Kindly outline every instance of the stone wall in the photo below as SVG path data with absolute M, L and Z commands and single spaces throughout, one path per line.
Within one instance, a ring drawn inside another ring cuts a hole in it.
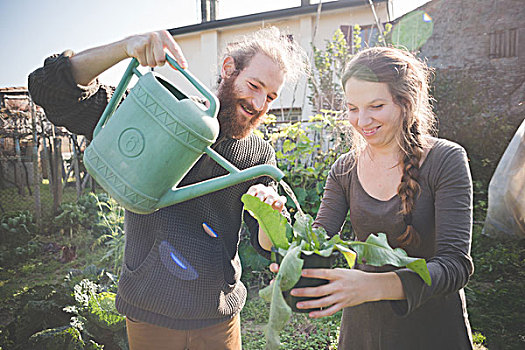
M 429 65 L 436 68 L 436 76 L 434 84 L 435 110 L 439 120 L 440 136 L 456 141 L 466 148 L 470 156 L 474 179 L 488 181 L 508 143 L 525 116 L 525 22 L 523 18 L 525 2 L 521 0 L 433 0 L 419 8 L 432 16 L 434 24 L 434 33 L 421 49 L 420 55 L 428 60 Z M 498 51 L 507 57 L 496 58 Z

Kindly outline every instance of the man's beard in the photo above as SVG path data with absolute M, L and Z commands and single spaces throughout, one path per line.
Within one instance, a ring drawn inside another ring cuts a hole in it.
M 240 98 L 234 83 L 237 77 L 237 73 L 227 78 L 224 78 L 218 87 L 217 96 L 220 102 L 220 108 L 218 114 L 218 118 L 220 125 L 221 134 L 232 138 L 241 139 L 247 137 L 263 120 L 264 113 L 259 112 L 248 119 L 238 111 L 240 104 L 250 107 L 253 110 L 252 102 Z

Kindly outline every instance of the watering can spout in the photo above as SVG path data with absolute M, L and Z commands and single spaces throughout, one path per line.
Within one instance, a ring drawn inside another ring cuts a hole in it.
M 178 188 L 172 189 L 159 199 L 158 207 L 164 207 L 179 203 L 187 200 L 214 192 L 261 176 L 269 176 L 278 182 L 284 177 L 284 173 L 276 167 L 268 164 L 263 164 L 246 169 L 242 171 L 233 172 L 227 175 L 211 179 L 198 183 Z

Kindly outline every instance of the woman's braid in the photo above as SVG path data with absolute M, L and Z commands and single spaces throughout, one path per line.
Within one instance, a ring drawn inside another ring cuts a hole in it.
M 401 199 L 401 209 L 400 213 L 404 215 L 404 220 L 407 226 L 405 232 L 397 239 L 403 248 L 410 245 L 418 245 L 420 241 L 419 235 L 413 226 L 412 215 L 415 205 L 415 201 L 420 191 L 420 186 L 418 181 L 419 175 L 419 169 L 421 158 L 423 154 L 421 143 L 421 136 L 418 130 L 417 121 L 409 128 L 411 129 L 406 138 L 404 148 L 406 152 L 403 158 L 403 172 L 401 182 L 398 188 L 398 194 Z

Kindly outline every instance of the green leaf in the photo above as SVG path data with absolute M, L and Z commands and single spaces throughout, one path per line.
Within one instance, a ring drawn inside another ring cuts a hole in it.
M 282 291 L 286 291 L 290 289 L 297 283 L 301 276 L 301 272 L 303 265 L 304 261 L 299 258 L 301 251 L 301 246 L 296 246 L 289 249 L 287 253 L 284 257 L 280 265 L 278 275 L 281 275 L 280 283 L 280 287 Z
M 244 194 L 241 199 L 244 204 L 245 209 L 249 211 L 256 218 L 264 232 L 268 235 L 274 247 L 286 249 L 290 246 L 286 235 L 288 223 L 286 219 L 282 214 L 275 210 L 268 203 L 263 203 L 260 199 L 250 195 Z
M 110 330 L 115 332 L 125 327 L 125 317 L 119 314 L 115 307 L 115 293 L 107 292 L 102 292 L 91 296 L 88 307 L 90 312 L 86 317 L 100 327 Z
M 293 225 L 294 232 L 295 232 L 297 237 L 299 237 L 304 240 L 309 244 L 311 243 L 310 233 L 311 229 L 311 223 L 313 222 L 313 218 L 307 214 L 305 215 L 301 215 L 298 211 L 295 216 L 295 221 Z
M 282 276 L 278 274 L 274 282 L 269 286 L 271 289 L 271 300 L 269 316 L 269 321 L 265 328 L 266 348 L 270 350 L 279 349 L 280 345 L 279 334 L 290 318 L 292 313 L 291 308 L 286 304 L 280 286 Z
M 357 255 L 355 252 L 344 246 L 339 244 L 335 244 L 335 248 L 341 252 L 345 258 L 349 266 L 349 268 L 353 268 L 354 267 Z
M 373 234 L 370 235 L 365 242 L 347 242 L 357 254 L 357 258 L 360 263 L 363 263 L 363 258 L 366 262 L 366 264 L 373 266 L 381 266 L 389 264 L 398 267 L 406 267 L 417 273 L 424 280 L 427 285 L 431 285 L 431 280 L 425 259 L 408 257 L 407 253 L 403 249 L 399 248 L 394 249 L 389 246 L 385 233 L 378 233 L 377 236 Z
M 283 146 L 283 152 L 286 153 L 293 150 L 295 147 L 295 143 L 294 143 L 289 139 L 288 139 L 284 141 Z

